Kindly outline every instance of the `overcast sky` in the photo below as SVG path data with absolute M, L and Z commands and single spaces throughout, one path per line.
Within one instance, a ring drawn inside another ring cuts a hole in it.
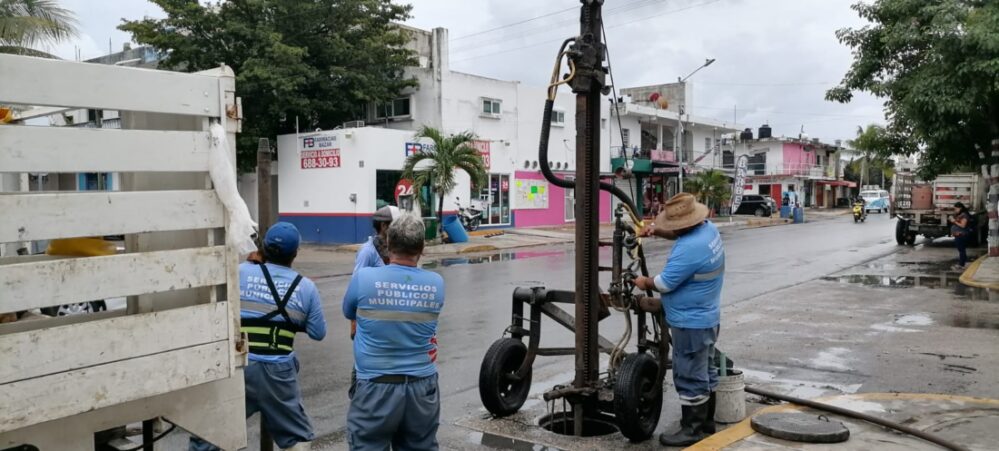
M 690 78 L 693 88 L 692 114 L 731 123 L 735 114 L 740 125 L 756 128 L 768 121 L 776 135 L 796 136 L 803 125 L 806 134 L 827 141 L 853 138 L 859 125 L 883 122 L 882 102 L 862 94 L 849 104 L 843 105 L 823 101 L 824 91 L 840 80 L 852 61 L 850 51 L 835 39 L 836 29 L 865 25 L 848 6 L 858 0 L 606 0 L 604 6 L 611 60 L 618 87 L 671 82 L 702 65 L 707 57 L 717 61 Z M 559 42 L 578 32 L 578 0 L 409 0 L 415 7 L 409 24 L 424 29 L 443 27 L 450 29 L 451 67 L 455 70 L 538 85 L 545 84 Z M 78 49 L 84 59 L 106 54 L 109 46 L 117 52 L 130 36 L 115 29 L 122 18 L 161 17 L 164 12 L 145 0 L 59 0 L 80 17 L 81 37 L 51 50 L 70 60 Z

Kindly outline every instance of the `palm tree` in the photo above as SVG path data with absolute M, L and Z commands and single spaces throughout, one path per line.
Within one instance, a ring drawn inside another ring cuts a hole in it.
M 692 192 L 699 200 L 707 205 L 712 211 L 730 198 L 731 191 L 729 178 L 724 173 L 712 169 L 701 173 L 691 179 L 690 183 Z
M 55 56 L 37 49 L 38 45 L 55 43 L 72 37 L 77 34 L 77 21 L 72 12 L 59 6 L 55 0 L 0 0 L 0 53 L 4 53 L 55 58 Z
M 442 222 L 444 197 L 456 187 L 456 171 L 461 170 L 468 173 L 475 185 L 481 185 L 485 183 L 487 175 L 483 160 L 478 151 L 470 145 L 476 136 L 468 131 L 452 135 L 446 135 L 434 128 L 425 126 L 416 133 L 416 138 L 427 138 L 433 142 L 433 149 L 428 146 L 421 151 L 407 157 L 403 170 L 403 178 L 412 180 L 415 192 L 420 192 L 423 186 L 430 185 L 438 197 L 437 213 L 439 232 Z
M 863 189 L 865 178 L 869 173 L 868 167 L 881 172 L 881 185 L 885 184 L 886 176 L 890 171 L 893 175 L 893 161 L 886 157 L 891 151 L 889 142 L 884 128 L 875 124 L 871 124 L 866 127 L 857 126 L 857 138 L 848 141 L 849 145 L 860 152 L 861 156 L 856 161 L 860 166 L 859 170 L 853 169 L 860 174 L 860 189 Z

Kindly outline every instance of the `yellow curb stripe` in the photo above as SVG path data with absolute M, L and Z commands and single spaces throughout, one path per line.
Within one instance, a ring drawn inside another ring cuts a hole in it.
M 751 425 L 751 417 L 763 413 L 775 413 L 808 409 L 808 407 L 789 404 L 782 404 L 761 409 L 749 416 L 743 421 L 721 431 L 685 449 L 695 451 L 719 451 L 737 442 L 756 434 Z M 980 398 L 956 395 L 909 393 L 865 393 L 859 394 L 827 396 L 813 399 L 818 402 L 826 402 L 841 398 L 846 398 L 862 400 L 910 400 L 947 401 L 986 404 L 999 406 L 999 399 Z
M 999 284 L 991 284 L 978 282 L 974 280 L 974 277 L 981 265 L 988 256 L 987 253 L 969 265 L 959 278 L 959 280 L 962 284 L 978 288 L 991 289 L 999 290 Z

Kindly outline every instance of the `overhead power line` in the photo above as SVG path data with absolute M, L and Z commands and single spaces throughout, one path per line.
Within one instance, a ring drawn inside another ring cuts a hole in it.
M 551 23 L 543 23 L 538 26 L 521 30 L 515 32 L 515 38 L 522 38 L 535 35 L 556 32 L 561 32 L 566 26 L 578 24 L 578 18 L 571 18 Z M 633 0 L 633 1 L 619 5 L 615 7 L 606 9 L 602 14 L 606 18 L 660 3 L 664 0 Z M 468 42 L 461 46 L 451 49 L 451 54 L 461 53 L 506 42 L 512 37 L 505 34 L 501 34 L 483 41 Z M 475 34 L 484 34 L 488 32 L 507 28 L 507 26 L 503 26 Z M 544 16 L 534 17 L 511 25 L 528 22 Z
M 456 37 L 449 40 L 452 42 L 472 37 L 481 35 L 527 23 L 540 19 L 560 14 L 578 9 L 577 5 L 572 7 L 552 12 L 510 23 L 490 29 Z
M 700 3 L 681 8 L 676 9 L 626 22 L 616 24 L 607 27 L 607 29 L 613 29 L 639 22 L 681 12 L 719 2 L 723 0 L 711 0 L 709 1 Z M 562 37 L 552 40 L 548 40 L 537 43 L 515 48 L 482 54 L 480 55 L 456 59 L 451 61 L 454 63 L 473 60 L 501 54 L 509 53 L 548 44 L 555 42 L 560 42 L 565 39 Z

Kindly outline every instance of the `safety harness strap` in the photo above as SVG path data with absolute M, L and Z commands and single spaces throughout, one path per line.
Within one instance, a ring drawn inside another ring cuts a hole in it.
M 287 355 L 293 351 L 295 334 L 305 329 L 293 322 L 286 308 L 287 304 L 302 278 L 301 274 L 297 276 L 290 285 L 284 296 L 280 296 L 265 264 L 260 263 L 260 267 L 277 308 L 276 309 L 258 318 L 241 318 L 241 331 L 247 334 L 249 343 L 250 352 L 260 355 Z M 283 317 L 275 320 L 278 315 Z

